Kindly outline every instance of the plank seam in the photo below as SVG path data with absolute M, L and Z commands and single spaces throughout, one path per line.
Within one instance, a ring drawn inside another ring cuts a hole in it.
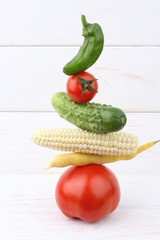
M 77 44 L 70 45 L 66 45 L 64 44 L 60 45 L 56 44 L 54 45 L 50 44 L 46 45 L 33 45 L 35 44 L 31 45 L 14 45 L 10 44 L 12 45 L 0 45 L 0 48 L 28 48 L 26 47 L 31 48 L 57 48 L 66 47 L 70 48 L 75 47 L 79 47 L 82 45 L 75 45 Z M 160 48 L 160 47 L 159 43 L 158 45 L 104 45 L 104 47 L 111 48 Z
M 56 113 L 56 111 L 52 110 L 54 111 L 47 111 L 47 110 L 45 111 L 41 110 L 43 111 L 39 110 L 14 110 L 16 111 L 12 110 L 4 110 L 0 111 L 0 113 Z M 127 113 L 142 114 L 160 114 L 160 111 L 125 111 L 123 112 Z

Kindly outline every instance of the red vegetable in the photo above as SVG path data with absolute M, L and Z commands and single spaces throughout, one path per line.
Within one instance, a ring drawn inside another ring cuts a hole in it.
M 84 221 L 89 222 L 93 222 L 98 220 L 102 218 L 106 215 L 112 212 L 118 205 L 120 198 L 120 189 L 119 184 L 114 174 L 109 169 L 102 165 L 90 164 L 92 165 L 80 166 L 77 167 L 73 166 L 67 169 L 61 176 L 57 184 L 55 193 L 56 197 L 56 201 L 59 207 L 63 214 L 71 218 L 78 218 Z
M 91 74 L 87 72 L 81 72 L 81 73 L 73 75 L 69 77 L 67 83 L 66 88 L 68 96 L 74 101 L 78 103 L 82 103 L 89 102 L 95 95 L 97 93 L 98 87 L 97 79 Z

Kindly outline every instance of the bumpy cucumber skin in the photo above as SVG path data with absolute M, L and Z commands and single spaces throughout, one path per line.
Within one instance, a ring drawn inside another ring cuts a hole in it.
M 83 24 L 83 36 L 85 37 L 84 40 L 83 44 L 80 48 L 76 56 L 64 66 L 63 71 L 65 74 L 69 75 L 73 75 L 84 71 L 90 67 L 96 62 L 100 55 L 103 49 L 104 43 L 104 36 L 101 28 L 99 24 L 96 23 L 92 24 L 87 23 L 85 19 L 84 19 L 85 21 Z M 85 16 L 81 16 L 83 17 L 85 18 Z
M 104 133 L 115 132 L 120 130 L 125 126 L 126 122 L 126 116 L 124 112 L 118 108 L 117 108 L 103 104 L 94 103 L 90 103 L 78 104 L 71 100 L 65 92 L 58 92 L 53 95 L 53 96 L 51 101 L 54 108 L 59 115 L 66 120 L 81 129 L 97 133 Z

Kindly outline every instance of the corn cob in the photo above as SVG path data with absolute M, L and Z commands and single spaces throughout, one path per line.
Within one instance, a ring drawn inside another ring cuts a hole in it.
M 32 136 L 33 142 L 39 145 L 57 150 L 69 152 L 74 152 L 91 154 L 100 155 L 129 155 L 134 154 L 137 150 L 138 144 L 138 140 L 136 136 L 130 133 L 118 132 L 103 134 L 99 134 L 90 132 L 80 129 L 46 129 L 44 130 L 39 130 L 34 132 Z

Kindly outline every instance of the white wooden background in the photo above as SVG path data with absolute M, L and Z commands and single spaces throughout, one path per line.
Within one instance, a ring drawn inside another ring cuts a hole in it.
M 95 97 L 94 101 L 113 105 L 122 108 L 126 113 L 128 120 L 124 130 L 137 134 L 140 144 L 152 140 L 160 139 L 160 4 L 160 0 L 103 0 L 99 1 L 93 0 L 62 1 L 46 0 L 0 0 L 0 7 L 0 239 L 6 240 L 15 239 L 27 240 L 74 239 L 131 239 L 160 239 L 160 144 L 156 146 L 128 162 L 123 161 L 107 165 L 115 172 L 121 187 L 121 200 L 119 206 L 113 214 L 94 224 L 89 224 L 79 221 L 74 221 L 63 216 L 56 205 L 54 194 L 56 183 L 64 169 L 53 169 L 49 171 L 44 170 L 48 165 L 50 159 L 58 152 L 36 146 L 29 140 L 33 130 L 40 128 L 59 127 L 72 127 L 72 125 L 59 118 L 52 108 L 50 101 L 53 93 L 57 91 L 64 91 L 67 78 L 62 71 L 63 65 L 76 54 L 83 41 L 80 15 L 85 14 L 89 22 L 98 22 L 103 28 L 105 39 L 105 46 L 102 54 L 98 61 L 88 70 L 99 79 L 99 92 Z

